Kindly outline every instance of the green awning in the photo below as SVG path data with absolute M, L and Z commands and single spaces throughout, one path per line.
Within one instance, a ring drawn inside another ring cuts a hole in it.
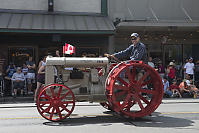
M 47 33 L 68 34 L 114 34 L 115 28 L 112 22 L 108 17 L 100 16 L 92 16 L 86 15 L 82 16 L 78 15 L 55 14 L 40 14 L 20 13 L 0 13 L 0 32 L 12 32 L 33 33 Z

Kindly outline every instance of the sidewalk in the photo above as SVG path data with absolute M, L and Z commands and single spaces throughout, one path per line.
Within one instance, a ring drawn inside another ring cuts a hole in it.
M 166 103 L 199 103 L 199 98 L 193 99 L 195 98 L 163 98 L 162 102 L 163 104 Z

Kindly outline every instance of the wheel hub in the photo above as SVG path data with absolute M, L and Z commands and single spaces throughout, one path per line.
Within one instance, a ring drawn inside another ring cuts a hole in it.
M 58 104 L 62 101 L 58 98 L 55 98 L 52 100 L 52 104 L 55 105 L 60 105 Z
M 130 88 L 130 93 L 131 91 L 134 95 L 137 91 L 138 93 L 138 91 L 141 87 L 133 83 L 134 84 L 131 84 L 129 88 Z

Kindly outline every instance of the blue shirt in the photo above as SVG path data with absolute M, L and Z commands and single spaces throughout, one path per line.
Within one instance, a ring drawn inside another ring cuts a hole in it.
M 169 89 L 169 82 L 167 80 L 165 84 L 164 80 L 162 80 L 164 89 L 164 92 L 168 91 L 167 90 L 168 87 Z
M 36 62 L 30 61 L 26 61 L 26 65 L 28 65 L 33 66 L 35 63 Z M 32 67 L 31 69 L 28 69 L 28 73 L 35 73 L 35 71 Z
M 8 77 L 11 78 L 16 71 L 16 69 L 11 67 L 10 68 L 8 72 Z M 9 67 L 8 66 L 8 68 L 9 68 Z
M 136 45 L 136 46 L 133 44 L 132 44 L 126 49 L 124 51 L 120 51 L 120 52 L 114 54 L 115 57 L 119 59 L 125 59 L 130 60 L 128 59 L 133 60 L 141 60 L 146 62 L 147 59 L 146 48 L 144 44 L 140 42 L 139 41 Z

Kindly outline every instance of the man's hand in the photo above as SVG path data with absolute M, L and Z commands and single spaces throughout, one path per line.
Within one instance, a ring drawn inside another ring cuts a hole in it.
M 114 57 L 114 55 L 108 54 L 104 54 L 104 56 L 110 58 Z
M 104 54 L 105 57 L 110 57 L 110 54 Z
M 109 58 L 111 58 L 118 62 L 122 62 L 112 54 L 113 55 L 109 54 L 105 54 L 103 55 Z

